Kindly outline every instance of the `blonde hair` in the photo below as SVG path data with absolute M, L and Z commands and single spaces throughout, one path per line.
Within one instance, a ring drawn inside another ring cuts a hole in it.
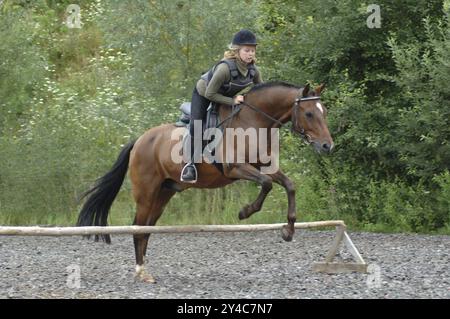
M 224 52 L 224 56 L 223 59 L 240 59 L 239 55 L 239 51 L 241 48 L 241 46 L 237 45 L 230 45 L 228 50 Z
M 240 59 L 239 50 L 243 47 L 239 45 L 230 45 L 228 50 L 224 52 L 224 56 L 223 59 L 236 59 L 242 62 L 241 57 Z M 256 63 L 256 58 L 253 58 L 253 63 Z

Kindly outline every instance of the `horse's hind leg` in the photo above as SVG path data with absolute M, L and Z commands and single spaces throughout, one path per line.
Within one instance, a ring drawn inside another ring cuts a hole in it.
M 162 189 L 145 201 L 138 201 L 137 207 L 137 211 L 134 223 L 135 225 L 144 226 L 154 226 L 159 218 L 162 214 L 165 206 L 173 195 L 175 194 L 175 191 L 164 189 Z M 135 276 L 136 278 L 145 282 L 154 283 L 155 279 L 145 271 L 145 257 L 147 249 L 148 241 L 150 234 L 137 234 L 133 236 L 136 256 L 136 271 Z

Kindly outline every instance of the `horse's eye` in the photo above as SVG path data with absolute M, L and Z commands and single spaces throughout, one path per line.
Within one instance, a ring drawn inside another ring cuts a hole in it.
M 313 117 L 313 113 L 311 112 L 306 112 L 306 117 L 310 119 L 314 118 Z

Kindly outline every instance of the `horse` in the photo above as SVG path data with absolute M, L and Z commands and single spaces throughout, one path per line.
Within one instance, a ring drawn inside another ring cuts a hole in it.
M 86 200 L 79 214 L 77 226 L 106 226 L 110 208 L 124 180 L 128 169 L 132 187 L 132 193 L 137 207 L 133 225 L 146 226 L 154 226 L 162 214 L 167 203 L 176 193 L 192 188 L 206 189 L 223 187 L 239 180 L 247 180 L 255 182 L 262 187 L 255 201 L 243 207 L 237 216 L 240 220 L 248 218 L 255 213 L 261 210 L 264 200 L 272 188 L 273 182 L 283 186 L 286 191 L 288 199 L 288 224 L 282 228 L 282 238 L 286 241 L 292 241 L 296 219 L 295 187 L 293 183 L 278 167 L 267 174 L 262 172 L 263 164 L 257 154 L 250 154 L 255 151 L 249 150 L 250 140 L 245 142 L 246 147 L 243 161 L 235 162 L 226 159 L 231 150 L 216 152 L 222 164 L 204 162 L 197 164 L 198 180 L 193 184 L 180 182 L 180 173 L 184 163 L 174 161 L 172 155 L 175 147 L 179 146 L 179 140 L 173 138 L 173 134 L 178 128 L 173 124 L 164 124 L 148 130 L 136 140 L 124 146 L 111 170 L 96 181 L 93 187 L 82 195 Z M 330 153 L 334 145 L 326 122 L 327 110 L 321 100 L 321 94 L 324 88 L 323 84 L 313 89 L 308 85 L 301 87 L 283 82 L 269 82 L 256 85 L 245 95 L 245 99 L 237 112 L 227 105 L 221 105 L 218 109 L 219 117 L 226 129 L 278 129 L 288 123 L 292 123 L 291 129 L 320 153 Z M 145 270 L 144 261 L 150 234 L 137 234 L 133 236 L 135 250 L 136 268 L 135 277 L 145 282 L 155 283 L 154 277 Z M 216 150 L 225 150 L 231 139 L 225 134 L 216 146 Z M 258 130 L 258 138 L 262 138 L 261 134 L 268 135 L 269 147 L 275 135 Z M 99 235 L 107 243 L 111 242 L 110 235 Z M 248 160 L 252 156 L 258 160 L 252 162 Z

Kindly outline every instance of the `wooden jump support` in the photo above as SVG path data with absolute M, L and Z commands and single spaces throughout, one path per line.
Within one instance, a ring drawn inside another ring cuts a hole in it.
M 257 231 L 280 230 L 285 224 L 278 224 L 233 225 L 208 225 L 176 226 L 113 226 L 101 227 L 97 226 L 81 227 L 16 227 L 0 226 L 0 236 L 76 236 L 110 234 L 137 234 L 160 233 L 185 233 L 208 232 L 252 232 Z M 325 262 L 318 262 L 313 264 L 313 270 L 317 272 L 333 273 L 350 272 L 362 272 L 366 273 L 368 266 L 349 237 L 346 231 L 346 226 L 344 222 L 339 220 L 333 221 L 304 222 L 295 224 L 295 229 L 303 229 L 323 227 L 336 227 L 336 236 L 332 245 L 325 258 Z M 354 258 L 356 262 L 352 263 L 332 262 L 343 240 L 347 248 Z

